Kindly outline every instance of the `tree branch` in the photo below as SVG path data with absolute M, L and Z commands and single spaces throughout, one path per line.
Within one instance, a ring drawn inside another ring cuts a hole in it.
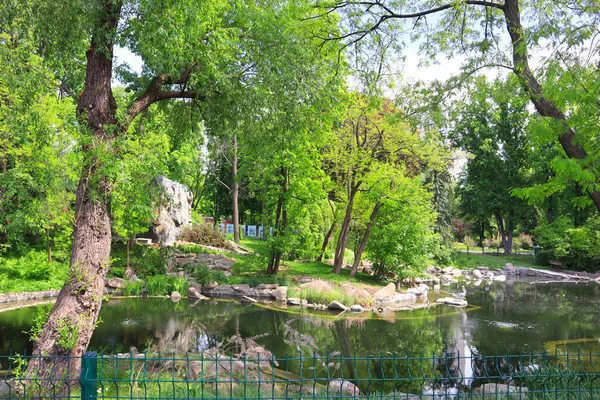
M 201 96 L 196 92 L 185 89 L 185 85 L 188 83 L 193 66 L 181 73 L 178 79 L 174 80 L 165 73 L 159 75 L 153 78 L 145 92 L 136 98 L 129 108 L 127 120 L 125 126 L 125 130 L 129 125 L 140 113 L 148 108 L 152 104 L 159 101 L 170 99 L 181 98 L 196 99 Z M 178 85 L 184 85 L 181 90 L 162 90 L 163 85 Z

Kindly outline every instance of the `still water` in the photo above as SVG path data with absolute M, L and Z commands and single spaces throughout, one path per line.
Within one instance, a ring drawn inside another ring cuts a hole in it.
M 259 344 L 276 356 L 295 355 L 299 352 L 322 355 L 341 352 L 344 356 L 388 353 L 435 355 L 446 353 L 466 355 L 527 352 L 586 349 L 600 350 L 600 284 L 537 283 L 522 281 L 509 282 L 467 287 L 469 307 L 460 309 L 433 305 L 429 308 L 386 315 L 345 313 L 340 315 L 327 312 L 316 313 L 294 308 L 282 310 L 256 305 L 243 305 L 234 301 L 172 302 L 168 299 L 113 298 L 103 304 L 100 323 L 92 338 L 90 348 L 108 353 L 127 352 L 133 347 L 140 351 L 149 350 L 198 352 L 217 346 L 226 351 L 236 346 L 236 336 Z M 26 333 L 43 305 L 0 313 L 0 353 L 31 351 L 32 346 Z M 461 290 L 461 284 L 442 288 L 451 292 Z

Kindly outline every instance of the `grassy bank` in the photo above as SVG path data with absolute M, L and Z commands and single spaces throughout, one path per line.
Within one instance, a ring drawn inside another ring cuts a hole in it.
M 24 254 L 19 255 L 9 254 L 2 254 L 0 258 L 0 293 L 11 293 L 41 291 L 61 288 L 67 276 L 68 266 L 68 261 L 52 261 L 48 262 L 45 249 L 37 249 L 33 248 Z
M 486 266 L 492 269 L 496 268 L 503 269 L 506 263 L 512 263 L 514 266 L 532 268 L 545 269 L 545 267 L 534 264 L 532 255 L 492 255 L 470 254 L 457 252 L 454 256 L 454 261 L 453 263 L 456 268 L 463 269 L 474 269 L 479 266 Z

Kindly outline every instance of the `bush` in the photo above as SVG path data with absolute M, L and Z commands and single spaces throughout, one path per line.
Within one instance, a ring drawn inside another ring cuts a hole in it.
M 168 277 L 164 275 L 158 275 L 156 276 L 148 277 L 146 282 L 147 294 L 152 296 L 156 296 L 163 295 L 167 294 L 168 286 Z
M 525 250 L 529 250 L 533 249 L 533 240 L 532 235 L 523 233 L 521 233 L 518 238 L 521 245 L 521 249 Z
M 216 231 L 208 224 L 194 224 L 184 228 L 178 237 L 179 240 L 195 243 L 203 245 L 216 247 L 230 250 L 234 250 L 232 245 L 223 235 Z
M 552 224 L 548 224 L 540 227 L 535 230 L 536 243 L 544 247 L 544 251 L 548 256 L 550 260 L 556 260 L 561 262 L 568 268 L 578 269 L 590 272 L 596 272 L 600 267 L 600 216 L 590 219 L 582 226 L 575 228 L 567 217 L 559 217 Z
M 150 276 L 161 275 L 166 272 L 166 259 L 163 249 L 135 244 L 130 247 L 130 266 L 142 280 Z M 111 253 L 111 267 L 108 276 L 123 277 L 126 266 L 126 243 L 118 242 L 112 244 Z
M 475 247 L 477 246 L 477 242 L 469 236 L 466 236 L 463 241 L 464 244 L 469 247 Z
M 128 281 L 123 289 L 122 288 L 123 295 L 128 296 L 138 296 L 142 293 L 143 289 L 143 282 L 139 281 L 135 282 L 131 281 Z
M 207 266 L 198 266 L 195 271 L 194 275 L 197 281 L 200 285 L 204 286 L 210 282 L 216 282 L 220 284 L 228 283 L 228 279 L 225 275 L 223 271 L 213 271 L 209 270 Z

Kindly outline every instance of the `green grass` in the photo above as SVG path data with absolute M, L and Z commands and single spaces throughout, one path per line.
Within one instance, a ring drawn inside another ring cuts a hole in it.
M 376 278 L 367 274 L 359 273 L 353 278 L 349 278 L 349 270 L 342 270 L 340 275 L 333 274 L 331 265 L 320 262 L 305 262 L 283 261 L 278 274 L 289 281 L 308 275 L 312 279 L 320 279 L 335 283 L 355 282 L 373 285 L 382 285 L 383 283 Z M 263 277 L 266 278 L 270 276 L 265 273 L 267 267 L 269 250 L 266 241 L 257 239 L 250 239 L 246 238 L 241 240 L 241 245 L 253 251 L 256 254 L 250 255 L 229 254 L 238 261 L 233 265 L 233 278 L 237 279 L 250 278 L 254 279 Z M 350 250 L 347 254 L 353 254 Z M 244 283 L 240 281 L 235 283 Z
M 0 258 L 0 293 L 30 292 L 56 289 L 60 289 L 63 285 L 67 276 L 68 266 L 68 261 L 61 262 L 55 261 L 48 262 L 45 250 L 32 249 L 24 255 L 18 256 L 7 254 L 3 254 Z
M 506 263 L 510 263 L 518 267 L 522 267 L 543 269 L 544 268 L 534 264 L 532 255 L 515 255 L 505 256 L 501 254 L 500 256 L 492 255 L 470 254 L 456 252 L 453 257 L 454 261 L 453 263 L 456 268 L 463 269 L 473 269 L 479 266 L 487 266 L 492 269 L 496 268 L 503 269 Z
M 364 307 L 369 307 L 373 305 L 373 299 L 370 297 L 365 297 L 355 296 L 337 288 L 333 288 L 328 291 L 321 291 L 308 288 L 297 288 L 297 289 L 289 291 L 288 296 L 291 297 L 297 297 L 302 299 L 306 299 L 309 303 L 328 305 L 333 301 L 337 301 L 348 307 L 352 305 L 358 304 Z

